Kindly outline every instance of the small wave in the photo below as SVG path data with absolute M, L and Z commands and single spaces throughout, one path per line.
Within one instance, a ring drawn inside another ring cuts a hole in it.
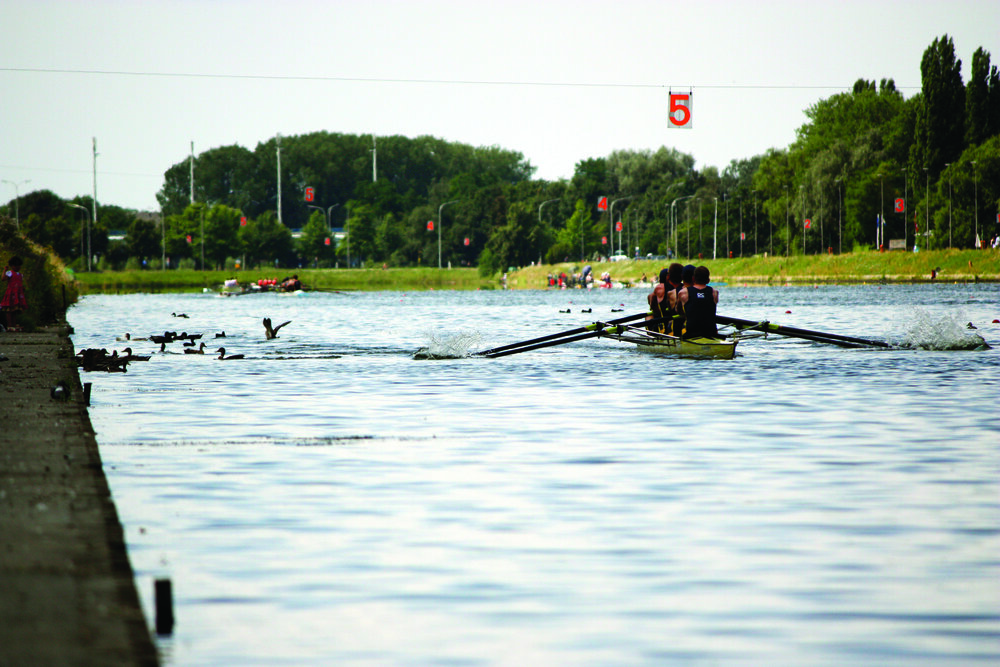
M 440 337 L 434 333 L 428 334 L 429 344 L 420 348 L 413 354 L 413 359 L 458 359 L 471 356 L 473 348 L 479 347 L 481 343 L 481 336 L 477 333 L 468 332 L 450 335 L 446 337 Z
M 923 311 L 916 310 L 912 313 L 910 328 L 900 346 L 930 350 L 963 350 L 990 349 L 985 340 L 977 334 L 970 332 L 964 316 L 960 313 L 931 315 Z

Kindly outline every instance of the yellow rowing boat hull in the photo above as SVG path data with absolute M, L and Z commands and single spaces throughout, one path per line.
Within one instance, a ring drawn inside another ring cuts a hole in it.
M 706 338 L 683 339 L 671 336 L 658 336 L 632 335 L 611 336 L 619 341 L 634 343 L 640 351 L 682 357 L 728 359 L 733 359 L 738 341 Z

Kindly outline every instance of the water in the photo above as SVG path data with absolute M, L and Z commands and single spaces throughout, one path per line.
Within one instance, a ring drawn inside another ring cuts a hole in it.
M 229 362 L 136 341 L 131 348 L 154 357 L 121 375 L 92 373 L 92 416 L 148 620 L 153 620 L 153 579 L 168 576 L 173 581 L 177 622 L 173 637 L 157 639 L 167 665 L 350 665 L 943 664 L 995 664 L 1000 658 L 1000 430 L 996 409 L 1000 371 L 1000 307 L 995 284 L 796 288 L 722 288 L 722 314 L 817 330 L 923 344 L 963 337 L 971 321 L 994 350 L 845 349 L 780 337 L 742 342 L 734 361 L 681 360 L 643 354 L 619 343 L 594 339 L 498 359 L 415 360 L 412 353 L 423 347 L 459 354 L 639 312 L 646 302 L 638 291 L 356 293 L 241 296 L 145 295 L 86 297 L 69 312 L 76 347 L 119 347 L 115 335 L 203 331 L 211 351 L 219 344 L 248 358 Z M 264 341 L 264 316 L 289 323 L 275 340 Z

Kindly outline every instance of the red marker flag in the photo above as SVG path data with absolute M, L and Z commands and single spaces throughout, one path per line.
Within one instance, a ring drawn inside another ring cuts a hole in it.
M 432 221 L 428 221 L 427 224 L 427 231 L 433 231 L 434 229 L 434 222 Z
M 804 224 L 804 228 L 806 229 L 810 229 L 811 227 L 811 220 L 809 219 L 805 219 Z
M 598 205 L 597 203 L 598 210 L 605 211 L 608 209 L 608 205 L 607 196 L 600 196 L 598 199 Z
M 903 198 L 896 198 L 894 202 L 894 211 L 897 213 L 901 213 L 905 212 L 905 202 Z

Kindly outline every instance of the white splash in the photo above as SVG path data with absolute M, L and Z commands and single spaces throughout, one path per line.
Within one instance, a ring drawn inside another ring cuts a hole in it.
M 986 347 L 985 339 L 968 329 L 968 321 L 962 312 L 931 314 L 921 310 L 914 310 L 911 316 L 909 330 L 902 342 L 902 346 L 931 350 L 968 350 Z
M 472 355 L 473 349 L 481 346 L 482 336 L 477 332 L 463 332 L 442 337 L 435 333 L 427 333 L 429 341 L 427 345 L 417 350 L 414 354 L 414 359 L 455 359 L 468 357 Z

